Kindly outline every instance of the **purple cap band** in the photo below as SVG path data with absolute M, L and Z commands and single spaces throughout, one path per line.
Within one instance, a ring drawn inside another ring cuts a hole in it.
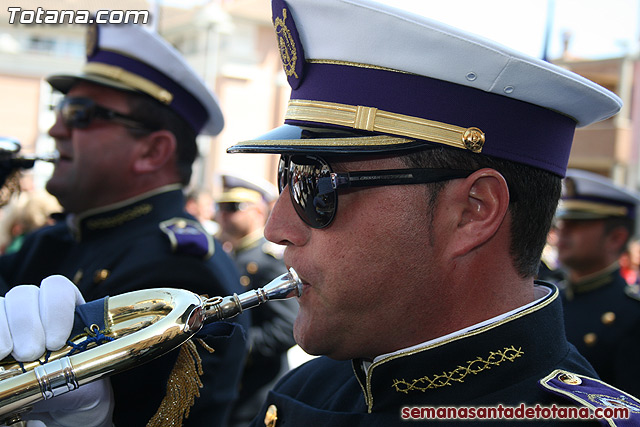
M 291 99 L 322 101 L 371 107 L 386 111 L 464 127 L 477 127 L 485 133 L 486 139 L 482 154 L 526 164 L 564 176 L 567 166 L 576 123 L 572 118 L 532 104 L 461 85 L 417 75 L 386 70 L 338 64 L 316 63 L 305 63 L 304 83 L 292 91 Z M 298 120 L 285 120 L 287 124 L 302 126 L 317 126 L 323 123 Z
M 127 71 L 144 78 L 156 84 L 169 92 L 173 95 L 172 101 L 168 105 L 190 125 L 197 135 L 200 132 L 209 117 L 206 109 L 198 99 L 187 91 L 178 83 L 156 69 L 144 63 L 130 57 L 110 51 L 99 50 L 87 59 L 87 63 L 101 63 L 119 67 Z

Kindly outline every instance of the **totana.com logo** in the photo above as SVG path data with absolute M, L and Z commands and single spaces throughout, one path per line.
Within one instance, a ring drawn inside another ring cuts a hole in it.
M 94 23 L 101 24 L 123 24 L 121 23 L 147 24 L 150 18 L 150 14 L 148 10 L 100 10 L 93 14 L 88 10 L 46 10 L 40 7 L 35 10 L 23 9 L 20 7 L 9 7 L 9 24 L 90 24 Z

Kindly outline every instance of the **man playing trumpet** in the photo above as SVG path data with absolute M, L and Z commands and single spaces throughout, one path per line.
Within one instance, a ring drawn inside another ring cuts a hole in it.
M 77 284 L 80 294 L 39 291 L 36 287 L 11 289 L 4 300 L 8 315 L 24 319 L 9 324 L 35 337 L 43 334 L 50 322 L 45 314 L 38 312 L 38 297 L 41 305 L 51 297 L 56 305 L 68 294 L 74 302 L 87 301 L 135 290 L 159 287 L 181 287 L 198 294 L 227 295 L 242 291 L 234 265 L 221 248 L 184 209 L 183 187 L 189 184 L 193 163 L 197 155 L 196 135 L 217 135 L 223 127 L 223 117 L 215 97 L 175 49 L 157 35 L 137 25 L 101 25 L 89 28 L 87 42 L 87 61 L 81 74 L 50 76 L 48 82 L 64 95 L 56 107 L 56 121 L 49 132 L 61 154 L 46 188 L 64 206 L 65 216 L 56 224 L 28 237 L 19 253 L 0 258 L 0 278 L 7 284 L 39 283 L 49 275 L 63 275 Z M 177 350 L 146 365 L 111 378 L 114 399 L 113 420 L 117 425 L 144 425 L 152 419 L 161 424 L 169 422 L 180 423 L 188 412 L 184 425 L 224 424 L 234 400 L 246 350 L 243 334 L 236 332 L 223 342 L 211 342 L 214 354 L 198 344 L 192 358 Z M 2 358 L 10 353 L 18 360 L 34 360 L 45 352 L 43 345 L 26 348 L 11 343 L 10 334 L 2 349 Z M 100 421 L 89 406 L 82 425 L 99 425 Z M 54 350 L 63 344 L 66 338 L 52 342 L 48 339 L 46 350 Z M 202 361 L 203 373 L 195 375 L 198 359 Z M 61 420 L 68 420 L 63 413 L 53 413 Z M 236 321 L 247 326 L 246 315 Z

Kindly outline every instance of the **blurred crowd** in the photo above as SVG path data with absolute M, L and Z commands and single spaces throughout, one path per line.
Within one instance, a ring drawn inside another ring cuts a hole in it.
M 20 247 L 25 236 L 29 233 L 43 226 L 54 223 L 51 214 L 61 212 L 61 208 L 55 197 L 43 190 L 34 189 L 27 186 L 27 187 L 18 193 L 12 195 L 5 206 L 0 209 L 0 254 L 8 254 L 16 252 Z

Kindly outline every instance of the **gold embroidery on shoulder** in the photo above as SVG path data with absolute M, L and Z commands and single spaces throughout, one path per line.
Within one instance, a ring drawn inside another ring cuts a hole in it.
M 460 366 L 449 372 L 444 372 L 431 377 L 427 376 L 409 381 L 394 379 L 392 386 L 397 392 L 401 392 L 407 394 L 411 391 L 424 391 L 451 385 L 456 382 L 461 384 L 469 374 L 475 375 L 494 366 L 498 366 L 506 361 L 512 362 L 524 354 L 521 347 L 516 349 L 512 346 L 496 352 L 491 352 L 488 358 L 484 359 L 479 356 L 475 359 L 467 362 L 467 366 Z

